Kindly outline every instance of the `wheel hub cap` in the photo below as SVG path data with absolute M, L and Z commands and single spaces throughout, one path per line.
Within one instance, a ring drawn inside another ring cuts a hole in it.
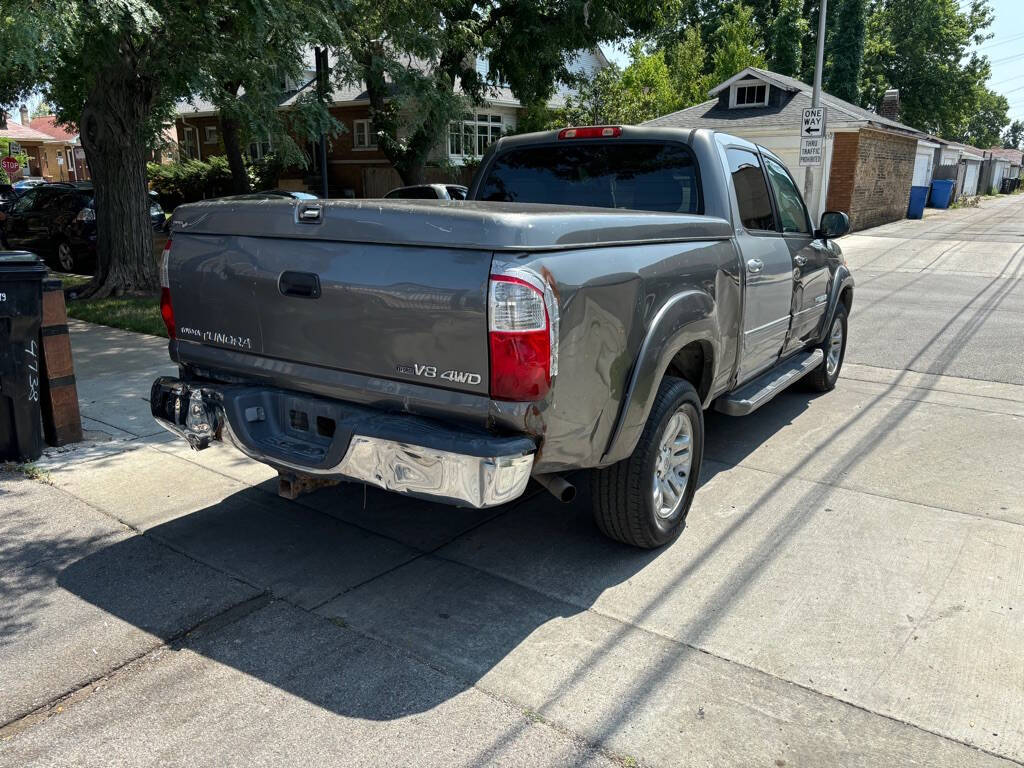
M 843 328 L 840 319 L 836 318 L 833 323 L 830 333 L 826 364 L 826 369 L 829 376 L 833 376 L 838 368 L 842 351 L 843 337 Z
M 668 518 L 675 514 L 682 503 L 689 480 L 692 458 L 693 427 L 686 411 L 680 408 L 669 420 L 660 440 L 652 486 L 652 500 L 655 511 L 659 518 Z

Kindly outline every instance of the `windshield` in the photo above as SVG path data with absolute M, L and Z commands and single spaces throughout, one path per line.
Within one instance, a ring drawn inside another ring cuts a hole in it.
M 527 147 L 506 152 L 496 158 L 480 188 L 478 200 L 592 206 L 666 212 L 698 213 L 702 211 L 696 165 L 689 148 L 676 144 L 612 142 L 579 144 L 560 142 L 559 144 Z

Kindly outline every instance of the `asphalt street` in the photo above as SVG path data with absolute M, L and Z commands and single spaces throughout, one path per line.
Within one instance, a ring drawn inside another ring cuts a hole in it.
M 72 328 L 81 401 L 91 442 L 39 461 L 45 481 L 0 474 L 0 766 L 480 766 L 1024 766 L 1024 195 L 986 199 L 979 208 L 944 211 L 843 238 L 857 281 L 846 366 L 836 391 L 823 395 L 788 391 L 752 416 L 736 419 L 709 412 L 703 481 L 681 539 L 657 553 L 631 550 L 600 537 L 590 520 L 587 493 L 565 506 L 539 491 L 507 507 L 477 513 L 417 502 L 352 485 L 322 490 L 290 503 L 276 497 L 273 473 L 223 446 L 194 454 L 151 423 L 145 399 L 153 376 L 172 372 L 161 341 L 79 323 Z

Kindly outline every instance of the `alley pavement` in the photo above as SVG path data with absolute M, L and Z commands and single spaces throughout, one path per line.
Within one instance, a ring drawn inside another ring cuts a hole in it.
M 0 766 L 583 766 L 1011 766 L 1024 764 L 1024 210 L 1024 194 L 852 234 L 840 242 L 857 279 L 846 362 L 836 391 L 822 395 L 792 390 L 745 419 L 709 412 L 702 482 L 681 539 L 656 553 L 630 549 L 602 538 L 591 522 L 585 486 L 575 503 L 563 506 L 538 489 L 508 507 L 476 512 L 419 502 L 350 484 L 282 501 L 272 471 L 221 445 L 196 454 L 152 424 L 147 389 L 153 377 L 172 371 L 163 341 L 79 323 L 71 329 L 88 442 L 71 450 L 48 450 L 41 479 L 0 474 Z

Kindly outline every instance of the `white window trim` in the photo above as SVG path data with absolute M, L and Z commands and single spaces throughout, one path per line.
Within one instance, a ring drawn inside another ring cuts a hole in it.
M 747 108 L 768 106 L 771 87 L 769 83 L 759 80 L 744 80 L 730 85 L 729 108 Z M 747 103 L 741 105 L 737 103 L 737 93 L 740 88 L 755 87 L 765 85 L 765 96 L 763 102 Z
M 208 125 L 204 127 L 204 143 L 210 144 L 217 143 L 218 139 L 217 131 L 217 127 L 212 125 Z
M 372 121 L 369 119 L 357 119 L 353 121 L 352 135 L 353 137 L 353 151 L 376 151 L 378 148 L 376 133 L 373 129 Z M 363 145 L 357 143 L 359 131 L 357 127 L 361 125 L 365 125 L 365 132 L 367 143 Z
M 451 161 L 458 165 L 467 160 L 474 160 L 482 157 L 482 153 L 477 152 L 479 126 L 488 125 L 488 138 L 490 138 L 490 128 L 495 125 L 500 126 L 502 136 L 509 129 L 514 127 L 514 121 L 513 116 L 498 112 L 485 112 L 480 110 L 473 112 L 470 119 L 463 119 L 450 122 L 448 131 L 445 135 L 445 148 Z M 458 125 L 462 131 L 462 153 L 452 153 L 450 141 L 452 125 Z M 473 146 L 471 153 L 466 151 L 466 129 L 472 126 Z M 486 115 L 486 122 L 479 120 L 479 115 Z M 499 122 L 492 121 L 493 116 L 500 118 Z M 488 146 L 493 142 L 489 140 Z

